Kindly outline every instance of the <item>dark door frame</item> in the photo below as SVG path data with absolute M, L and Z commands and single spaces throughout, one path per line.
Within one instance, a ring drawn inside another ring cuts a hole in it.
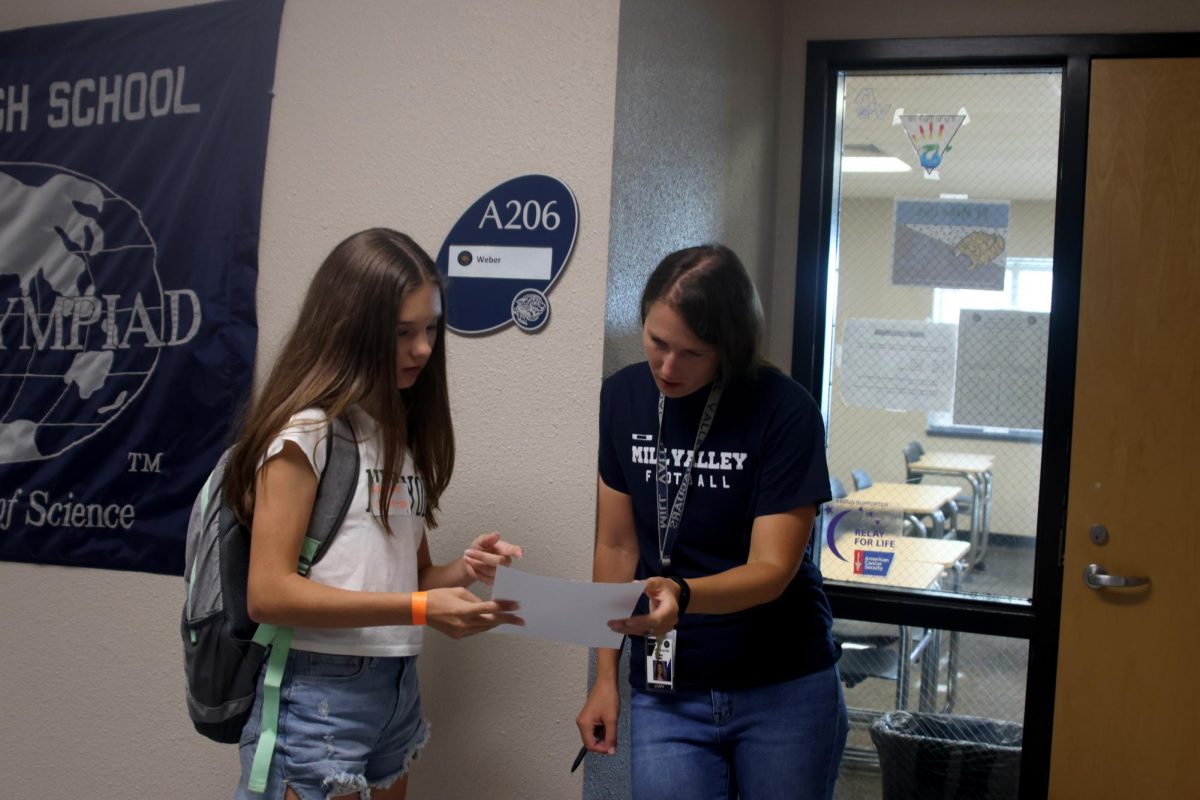
M 807 52 L 793 348 L 791 374 L 819 398 L 824 376 L 826 290 L 833 207 L 836 88 L 840 72 L 1052 66 L 1063 70 L 1058 183 L 1055 211 L 1052 302 L 1047 363 L 1046 398 L 1032 598 L 1030 602 L 957 598 L 831 585 L 826 588 L 835 616 L 907 624 L 1026 639 L 1030 642 L 1025 719 L 1037 723 L 1025 725 L 1020 788 L 1021 798 L 1045 797 L 1048 791 L 1063 576 L 1062 568 L 1075 379 L 1091 62 L 1095 58 L 1200 57 L 1200 33 L 991 37 L 980 38 L 810 41 Z

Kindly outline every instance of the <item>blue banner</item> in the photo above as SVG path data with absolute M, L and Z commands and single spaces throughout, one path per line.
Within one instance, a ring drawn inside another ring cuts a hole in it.
M 1004 290 L 1010 205 L 1001 201 L 937 201 L 896 199 L 895 207 L 892 284 L 897 285 L 913 285 L 955 289 Z
M 257 336 L 255 293 L 262 181 L 282 0 L 220 3 L 0 33 L 0 559 L 182 574 L 185 529 L 193 498 L 228 440 L 230 422 L 249 391 Z

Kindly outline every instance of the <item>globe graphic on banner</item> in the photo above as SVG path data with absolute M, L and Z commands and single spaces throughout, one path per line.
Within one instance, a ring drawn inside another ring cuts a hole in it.
M 146 385 L 155 368 L 164 338 L 164 295 L 157 271 L 156 247 L 138 209 L 97 180 L 54 165 L 0 162 L 0 464 L 52 459 L 100 432 L 122 413 Z

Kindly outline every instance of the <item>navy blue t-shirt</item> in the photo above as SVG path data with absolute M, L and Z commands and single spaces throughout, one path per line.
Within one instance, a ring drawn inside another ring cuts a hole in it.
M 698 454 L 668 573 L 689 579 L 718 573 L 747 563 L 754 518 L 820 504 L 830 499 L 822 418 L 811 396 L 797 383 L 773 368 L 763 368 L 753 377 L 724 387 L 710 431 Z M 732 614 L 714 615 L 687 613 L 680 621 L 673 669 L 677 688 L 729 688 L 768 684 L 816 672 L 833 664 L 837 655 L 830 633 L 831 615 L 818 569 L 807 555 L 792 582 L 776 601 Z M 640 555 L 636 575 L 638 579 L 664 574 L 659 561 L 655 475 L 658 391 L 647 362 L 626 366 L 604 382 L 601 393 L 599 473 L 606 486 L 631 496 Z M 690 395 L 665 401 L 662 436 L 671 456 L 672 481 L 668 501 L 673 502 L 693 447 L 710 388 L 706 386 Z M 635 688 L 645 686 L 645 640 L 633 638 L 630 676 Z M 637 613 L 647 612 L 644 596 Z

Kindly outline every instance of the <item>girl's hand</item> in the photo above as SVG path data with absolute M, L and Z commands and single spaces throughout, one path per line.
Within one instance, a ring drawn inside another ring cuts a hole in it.
M 498 531 L 478 536 L 464 552 L 463 560 L 470 578 L 489 585 L 493 585 L 497 566 L 510 566 L 514 558 L 519 558 L 523 556 L 522 548 L 502 540 Z
M 607 621 L 608 626 L 613 632 L 634 636 L 662 635 L 674 629 L 679 619 L 679 586 L 674 581 L 661 577 L 652 577 L 645 581 L 644 593 L 649 599 L 649 614 L 641 615 Z
M 509 612 L 517 611 L 518 605 L 515 601 L 483 601 L 464 588 L 440 588 L 428 590 L 426 604 L 426 621 L 428 625 L 453 639 L 460 639 L 489 630 L 501 624 L 524 625 L 524 619 Z

